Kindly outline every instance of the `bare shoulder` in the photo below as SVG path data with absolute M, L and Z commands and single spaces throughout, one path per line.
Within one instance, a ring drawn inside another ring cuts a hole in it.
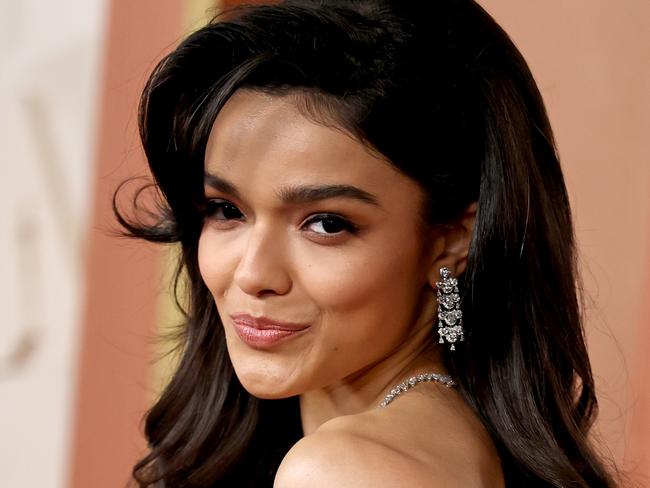
M 322 488 L 334 486 L 344 488 L 432 487 L 499 488 L 504 487 L 498 457 L 492 446 L 486 445 L 481 433 L 473 439 L 471 430 L 475 426 L 463 427 L 463 420 L 447 422 L 445 427 L 438 425 L 436 421 L 420 423 L 412 421 L 418 413 L 417 399 L 409 403 L 405 402 L 390 411 L 375 411 L 362 414 L 339 417 L 328 422 L 312 434 L 301 439 L 286 455 L 277 473 L 274 488 Z
M 284 458 L 278 470 L 273 488 L 327 488 L 335 486 L 341 488 L 384 488 L 400 486 L 419 487 L 431 487 L 431 481 L 423 467 L 416 460 L 407 458 L 399 451 L 349 431 L 330 428 L 322 431 L 318 431 L 300 440 Z M 444 483 L 439 486 L 449 486 Z

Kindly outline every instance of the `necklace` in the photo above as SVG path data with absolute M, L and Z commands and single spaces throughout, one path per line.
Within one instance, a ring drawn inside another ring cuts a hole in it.
M 450 376 L 431 372 L 431 373 L 420 374 L 412 377 L 397 385 L 390 391 L 379 405 L 381 408 L 385 407 L 393 401 L 396 397 L 417 385 L 418 383 L 431 381 L 443 384 L 447 387 L 452 387 L 457 385 Z

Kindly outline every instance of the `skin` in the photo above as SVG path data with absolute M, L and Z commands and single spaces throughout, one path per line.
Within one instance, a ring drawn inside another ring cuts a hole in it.
M 291 96 L 278 97 L 239 89 L 218 114 L 205 151 L 206 195 L 213 211 L 206 219 L 199 243 L 199 266 L 203 279 L 213 296 L 224 325 L 228 351 L 239 380 L 250 393 L 261 398 L 283 398 L 299 394 L 304 437 L 285 457 L 275 479 L 275 488 L 346 486 L 503 486 L 497 454 L 483 427 L 457 392 L 437 384 L 421 384 L 382 410 L 376 407 L 391 387 L 414 374 L 430 371 L 445 373 L 435 332 L 436 301 L 434 287 L 441 266 L 448 266 L 455 275 L 463 272 L 476 209 L 472 204 L 456 224 L 441 230 L 423 226 L 421 215 L 424 194 L 418 185 L 343 131 L 316 123 L 301 114 Z M 265 351 L 249 347 L 235 332 L 230 314 L 241 312 L 310 326 L 304 332 Z M 313 188 L 340 184 L 348 189 L 346 194 L 309 199 L 296 189 Z

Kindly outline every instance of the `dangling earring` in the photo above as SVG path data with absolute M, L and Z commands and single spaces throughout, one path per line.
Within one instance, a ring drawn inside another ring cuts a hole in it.
M 440 337 L 439 342 L 444 344 L 445 340 L 451 344 L 450 350 L 455 350 L 455 341 L 464 341 L 464 332 L 462 326 L 462 312 L 460 309 L 460 297 L 458 287 L 458 282 L 456 278 L 451 277 L 451 272 L 446 266 L 440 269 L 441 282 L 436 282 L 438 309 L 438 333 Z

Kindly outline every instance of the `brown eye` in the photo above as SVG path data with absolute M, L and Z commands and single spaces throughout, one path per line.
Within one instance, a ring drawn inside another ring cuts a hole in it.
M 212 199 L 207 202 L 205 212 L 206 217 L 217 220 L 239 220 L 244 216 L 240 210 L 234 205 L 228 201 L 216 199 Z
M 337 234 L 346 231 L 353 233 L 357 228 L 349 221 L 337 215 L 329 214 L 324 214 L 322 215 L 318 215 L 311 218 L 306 222 L 305 227 L 309 230 L 317 234 L 330 235 Z

